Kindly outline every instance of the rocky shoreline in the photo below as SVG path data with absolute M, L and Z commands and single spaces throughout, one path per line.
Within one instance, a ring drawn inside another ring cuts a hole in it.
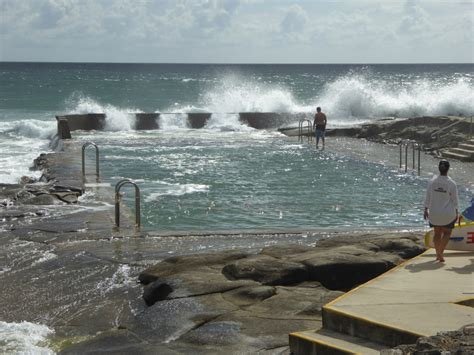
M 364 124 L 359 127 L 335 129 L 328 134 L 336 136 L 340 135 L 366 139 L 372 141 L 385 144 L 398 144 L 404 140 L 410 140 L 423 145 L 424 150 L 431 151 L 435 151 L 444 148 L 457 146 L 461 142 L 471 138 L 470 132 L 471 128 L 470 118 L 455 116 L 425 116 L 421 117 L 404 118 L 380 120 L 369 124 Z M 447 128 L 439 134 L 435 133 L 443 128 Z

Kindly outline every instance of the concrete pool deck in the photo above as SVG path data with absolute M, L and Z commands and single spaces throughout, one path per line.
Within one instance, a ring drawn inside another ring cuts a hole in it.
M 350 291 L 323 307 L 323 330 L 290 333 L 290 348 L 294 354 L 327 353 L 377 353 L 382 349 L 415 342 L 418 337 L 431 336 L 443 331 L 456 330 L 474 321 L 474 253 L 451 251 L 445 253 L 446 263 L 436 262 L 433 248 L 406 262 L 378 277 Z

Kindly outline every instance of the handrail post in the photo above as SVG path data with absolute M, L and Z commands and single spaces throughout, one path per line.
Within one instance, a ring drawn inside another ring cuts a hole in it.
M 140 204 L 141 200 L 140 195 L 140 190 L 137 184 L 133 180 L 129 179 L 122 179 L 116 184 L 115 189 L 115 225 L 118 229 L 120 225 L 120 203 L 121 199 L 120 190 L 124 185 L 129 184 L 133 185 L 135 188 L 135 224 L 138 229 L 141 227 L 141 215 Z
M 472 133 L 473 121 L 473 117 L 471 114 L 470 123 L 470 140 L 472 137 Z
M 407 172 L 407 168 L 408 164 L 407 162 L 408 156 L 408 145 L 409 147 L 408 142 L 405 146 L 405 172 Z
M 415 147 L 416 143 L 414 141 L 412 144 L 412 169 L 415 170 Z
M 400 141 L 399 146 L 400 150 L 399 148 L 399 156 L 400 164 L 399 162 L 400 168 L 401 170 L 402 168 L 402 155 L 403 145 L 403 141 Z
M 93 146 L 95 147 L 96 155 L 96 179 L 98 182 L 99 178 L 99 149 L 97 145 L 93 142 L 86 142 L 82 147 L 82 176 L 85 180 L 85 149 L 89 146 Z
M 418 144 L 418 175 L 422 174 L 421 173 L 421 148 L 422 148 L 421 144 Z

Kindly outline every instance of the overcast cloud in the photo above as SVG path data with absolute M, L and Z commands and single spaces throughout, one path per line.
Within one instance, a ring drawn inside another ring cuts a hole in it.
M 337 1 L 309 0 L 291 1 L 281 0 L 25 0 L 0 0 L 0 61 L 136 62 L 233 63 L 390 63 L 431 62 L 474 62 L 474 0 L 405 0 L 396 1 L 354 0 Z

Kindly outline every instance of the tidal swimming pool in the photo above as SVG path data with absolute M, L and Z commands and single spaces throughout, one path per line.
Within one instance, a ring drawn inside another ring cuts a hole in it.
M 176 129 L 159 131 L 82 132 L 78 138 L 96 142 L 101 150 L 101 180 L 113 184 L 123 178 L 130 178 L 136 181 L 141 191 L 142 224 L 145 229 L 168 231 L 208 231 L 260 229 L 355 229 L 397 227 L 423 228 L 422 205 L 427 180 L 383 164 L 378 164 L 331 151 L 330 145 L 326 151 L 316 150 L 314 146 L 274 132 L 253 130 L 235 131 L 208 129 Z M 124 200 L 132 209 L 134 205 L 134 191 L 124 188 Z M 467 206 L 468 195 L 461 192 L 460 198 Z

